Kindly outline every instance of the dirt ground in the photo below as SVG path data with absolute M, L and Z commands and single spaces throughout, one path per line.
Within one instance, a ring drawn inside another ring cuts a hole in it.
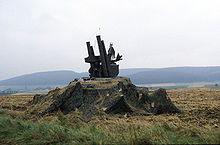
M 176 106 L 183 112 L 179 114 L 164 114 L 160 115 L 140 116 L 116 116 L 118 115 L 113 116 L 101 115 L 97 117 L 92 119 L 89 123 L 107 127 L 110 127 L 111 125 L 116 123 L 125 126 L 129 124 L 143 125 L 146 126 L 151 125 L 155 123 L 163 125 L 166 124 L 175 128 L 187 127 L 191 127 L 199 129 L 207 129 L 214 130 L 220 128 L 220 90 L 214 90 L 205 89 L 201 90 L 173 90 L 167 91 L 168 95 Z M 33 99 L 33 95 L 10 95 L 6 96 L 0 96 L 0 109 L 5 109 L 9 111 L 24 114 L 29 108 L 27 104 Z M 53 123 L 54 117 L 50 116 L 46 116 L 43 120 L 52 121 Z M 66 118 L 70 119 L 74 118 L 73 114 L 68 114 Z M 34 116 L 30 116 L 31 119 Z

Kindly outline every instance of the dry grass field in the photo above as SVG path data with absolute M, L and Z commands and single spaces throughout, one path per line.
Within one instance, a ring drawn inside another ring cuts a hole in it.
M 182 113 L 178 114 L 164 114 L 160 115 L 142 116 L 137 116 L 117 118 L 118 117 L 108 118 L 103 121 L 102 117 L 99 121 L 99 119 L 97 119 L 90 122 L 93 122 L 96 124 L 111 125 L 115 122 L 126 125 L 131 124 L 149 126 L 155 123 L 163 125 L 164 123 L 170 125 L 175 128 L 179 128 L 190 127 L 199 129 L 204 130 L 202 129 L 218 130 L 220 126 L 220 90 L 209 90 L 203 89 L 205 90 L 172 90 L 168 91 L 168 95 L 177 107 L 181 109 Z
M 73 125 L 74 120 L 76 124 L 85 125 L 90 125 L 107 130 L 110 132 L 107 136 L 111 136 L 109 141 L 108 138 L 102 142 L 97 143 L 100 144 L 110 143 L 112 138 L 115 138 L 114 132 L 116 133 L 122 131 L 123 133 L 127 130 L 132 130 L 127 126 L 136 126 L 139 128 L 146 128 L 150 130 L 151 134 L 151 138 L 148 143 L 199 143 L 200 140 L 195 140 L 191 141 L 185 140 L 177 142 L 173 141 L 167 136 L 163 137 L 165 133 L 156 131 L 151 129 L 156 126 L 162 127 L 174 133 L 172 136 L 177 132 L 181 134 L 184 130 L 184 135 L 192 137 L 197 136 L 197 132 L 199 132 L 201 136 L 207 132 L 213 133 L 213 135 L 204 139 L 201 143 L 219 143 L 220 139 L 219 138 L 220 134 L 219 130 L 220 124 L 220 90 L 214 90 L 205 89 L 201 90 L 173 90 L 167 91 L 168 95 L 177 107 L 183 112 L 179 114 L 164 114 L 160 115 L 140 116 L 131 116 L 123 115 L 125 116 L 118 115 L 112 116 L 108 116 L 104 114 L 101 114 L 90 121 L 86 123 L 80 120 L 80 116 L 75 113 L 69 114 L 64 116 L 59 113 L 55 114 L 51 116 L 46 116 L 42 118 L 37 118 L 37 117 L 27 113 L 29 109 L 28 102 L 32 100 L 33 95 L 16 95 L 0 96 L 0 110 L 4 110 L 6 113 L 14 118 L 16 118 L 39 123 L 46 122 L 49 124 L 55 124 L 58 122 Z M 139 140 L 140 132 L 135 133 L 128 137 L 134 139 L 132 143 L 132 140 L 123 143 L 137 144 L 145 143 L 147 142 L 136 142 L 134 141 Z M 165 138 L 158 141 L 161 137 Z M 186 130 L 191 130 L 189 131 L 186 134 Z M 217 136 L 217 139 L 215 138 L 213 136 Z M 119 140 L 122 138 L 116 138 Z M 20 143 L 19 141 L 14 143 Z M 214 138 L 212 141 L 212 137 Z M 88 142 L 84 143 L 87 144 Z

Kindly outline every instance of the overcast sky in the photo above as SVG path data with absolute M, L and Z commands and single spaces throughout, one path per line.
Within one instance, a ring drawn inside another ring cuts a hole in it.
M 95 36 L 100 33 L 107 46 L 113 41 L 115 50 L 123 55 L 123 61 L 119 62 L 121 68 L 152 68 L 182 66 L 215 66 L 220 65 L 220 0 L 0 0 L 0 80 L 24 74 L 53 70 L 71 70 L 79 72 L 84 72 L 88 70 L 89 64 L 84 63 L 84 57 L 87 57 L 86 41 L 90 41 L 95 46 Z

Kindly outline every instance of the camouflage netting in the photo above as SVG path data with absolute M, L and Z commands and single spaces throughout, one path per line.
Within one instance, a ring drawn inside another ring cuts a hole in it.
M 83 81 L 84 80 L 76 80 L 72 82 L 66 87 L 62 89 L 58 88 L 52 91 L 45 95 L 35 95 L 33 100 L 32 113 L 36 113 L 41 116 L 43 116 L 46 114 L 52 113 L 59 110 L 66 114 L 70 113 L 76 110 L 80 111 L 85 118 L 91 117 L 95 115 L 101 111 L 107 114 L 120 114 L 143 115 L 153 114 L 172 113 L 176 113 L 181 112 L 171 101 L 167 96 L 166 90 L 162 89 L 159 89 L 150 94 L 147 88 L 142 87 L 138 87 L 132 84 L 129 78 L 119 77 L 114 79 L 99 79 Z

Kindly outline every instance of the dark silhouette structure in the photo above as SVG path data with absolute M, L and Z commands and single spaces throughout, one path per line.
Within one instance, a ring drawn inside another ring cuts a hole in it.
M 86 59 L 85 57 L 85 62 L 90 63 L 90 70 L 89 68 L 90 77 L 101 78 L 109 78 L 116 77 L 119 73 L 119 65 L 116 64 L 116 62 L 122 60 L 122 55 L 117 54 L 117 56 L 115 59 L 115 51 L 113 47 L 113 44 L 111 43 L 108 51 L 108 55 L 106 51 L 104 42 L 98 34 L 97 39 L 100 56 L 95 56 L 93 48 L 94 47 L 90 45 L 90 42 L 86 42 L 89 56 Z

